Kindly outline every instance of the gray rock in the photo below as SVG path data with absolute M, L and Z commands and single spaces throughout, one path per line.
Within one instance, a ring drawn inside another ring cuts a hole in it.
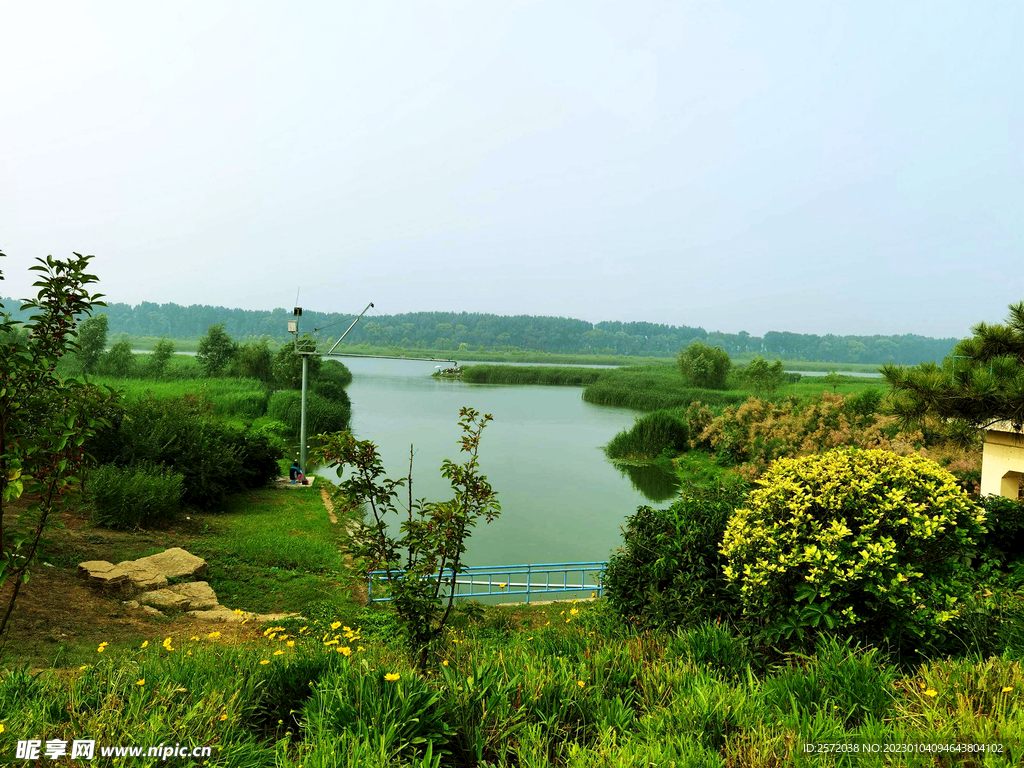
M 130 609 L 136 609 L 140 608 L 140 603 L 134 600 L 123 601 L 123 604 Z
M 175 610 L 184 610 L 188 609 L 190 601 L 187 596 L 174 592 L 169 589 L 162 589 L 142 593 L 139 597 L 139 602 L 146 606 L 150 606 L 164 610 L 170 609 Z
M 171 548 L 161 553 L 133 561 L 135 567 L 161 574 L 167 578 L 192 578 L 205 574 L 207 567 L 206 561 L 189 553 L 181 548 Z M 122 562 L 122 566 L 129 564 Z
M 142 606 L 142 610 L 149 615 L 160 616 L 165 615 L 159 610 L 151 606 L 146 605 Z
M 184 596 L 189 600 L 188 610 L 194 611 L 214 609 L 218 607 L 218 599 L 213 589 L 204 581 L 177 584 L 169 587 L 168 591 Z
M 163 588 L 167 586 L 168 582 L 167 577 L 162 574 L 138 565 L 136 561 L 125 561 L 117 565 L 116 568 L 121 570 L 128 574 L 129 579 L 133 588 L 139 591 L 145 591 Z
M 88 561 L 80 564 L 78 568 L 78 575 L 86 580 L 92 585 L 108 591 L 122 591 L 130 586 L 129 574 L 125 570 L 106 561 Z

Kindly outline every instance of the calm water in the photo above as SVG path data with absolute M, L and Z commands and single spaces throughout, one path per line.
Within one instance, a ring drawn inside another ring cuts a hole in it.
M 562 387 L 480 385 L 432 379 L 433 362 L 344 359 L 355 377 L 348 389 L 353 405 L 353 430 L 360 439 L 370 439 L 378 445 L 390 477 L 405 475 L 411 443 L 414 447 L 413 495 L 435 501 L 450 498 L 450 487 L 438 472 L 444 457 L 460 461 L 458 411 L 465 405 L 495 416 L 483 434 L 480 452 L 481 469 L 497 492 L 503 515 L 491 525 L 480 523 L 468 544 L 467 564 L 476 565 L 604 560 L 621 541 L 620 527 L 638 505 L 663 503 L 675 494 L 673 478 L 655 468 L 619 468 L 606 459 L 601 448 L 619 431 L 632 425 L 635 414 L 629 410 L 591 405 L 581 400 L 582 388 Z

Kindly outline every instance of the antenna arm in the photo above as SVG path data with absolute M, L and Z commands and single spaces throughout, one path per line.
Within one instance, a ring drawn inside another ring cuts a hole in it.
M 371 308 L 375 306 L 371 301 L 367 306 L 356 318 L 326 354 L 326 355 L 330 355 L 363 316 Z

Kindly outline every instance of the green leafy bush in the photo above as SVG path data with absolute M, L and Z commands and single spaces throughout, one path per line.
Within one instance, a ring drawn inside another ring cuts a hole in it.
M 93 505 L 93 521 L 98 524 L 121 529 L 134 529 L 170 519 L 179 511 L 184 491 L 184 477 L 166 467 L 140 465 L 123 467 L 107 464 L 99 467 L 90 473 L 88 486 L 89 496 Z
M 606 454 L 613 459 L 649 460 L 655 458 L 667 449 L 677 453 L 687 450 L 689 433 L 685 422 L 663 411 L 658 411 L 639 418 L 632 427 L 617 434 L 606 447 Z
M 123 467 L 142 462 L 167 466 L 184 476 L 184 503 L 203 509 L 220 508 L 228 494 L 245 488 L 260 487 L 278 473 L 277 460 L 280 455 L 273 440 L 269 436 L 231 427 L 215 419 L 211 404 L 204 398 L 188 395 L 178 398 L 156 398 L 150 395 L 128 403 L 122 413 L 112 415 L 111 424 L 90 441 L 89 449 L 100 463 L 113 463 Z
M 345 388 L 352 382 L 353 378 L 352 374 L 348 367 L 336 360 L 325 360 L 322 363 L 316 377 L 317 383 L 331 382 Z
M 315 392 L 307 392 L 307 431 L 309 435 L 344 431 L 348 429 L 351 413 L 351 407 L 346 396 L 344 401 L 330 401 Z M 300 428 L 301 414 L 301 392 L 290 390 L 281 390 L 271 395 L 266 414 L 271 418 L 283 423 L 296 434 Z
M 1024 555 L 1024 503 L 999 496 L 989 495 L 981 499 L 981 506 L 985 509 L 987 533 L 980 542 L 979 550 L 1003 564 L 1018 560 Z
M 873 642 L 887 640 L 897 645 L 911 639 L 914 648 L 941 637 L 950 619 L 958 615 L 960 601 L 970 588 L 971 574 L 958 557 L 972 547 L 983 531 L 984 511 L 971 501 L 951 474 L 919 455 L 901 456 L 881 450 L 841 450 L 775 462 L 728 524 L 721 552 L 729 560 L 724 572 L 739 588 L 746 616 L 763 624 L 770 639 L 803 639 L 834 629 L 858 634 Z
M 610 559 L 603 581 L 607 598 L 617 613 L 639 627 L 669 627 L 732 616 L 738 609 L 738 593 L 724 578 L 725 559 L 719 551 L 726 525 L 735 507 L 743 503 L 745 487 L 732 488 L 693 488 L 686 492 L 668 509 L 655 509 L 642 505 L 627 522 L 623 545 Z
M 727 385 L 727 380 L 731 367 L 731 361 L 727 352 L 720 347 L 708 345 L 698 341 L 691 344 L 679 353 L 677 362 L 683 379 L 692 386 L 701 388 L 714 389 L 725 389 Z M 781 363 L 779 369 L 781 374 Z

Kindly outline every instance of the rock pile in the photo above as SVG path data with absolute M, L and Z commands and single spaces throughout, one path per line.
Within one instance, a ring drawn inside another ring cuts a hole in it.
M 124 604 L 131 608 L 138 608 L 152 615 L 163 615 L 162 611 L 168 609 L 185 612 L 198 619 L 211 621 L 240 622 L 244 620 L 265 621 L 276 621 L 295 614 L 257 614 L 235 611 L 220 604 L 214 591 L 206 581 L 190 581 L 169 585 L 168 579 L 195 578 L 206 573 L 207 567 L 206 561 L 180 548 L 172 548 L 158 554 L 132 561 L 125 561 L 115 565 L 106 561 L 87 561 L 78 565 L 78 574 L 90 584 L 103 591 L 135 597 Z

